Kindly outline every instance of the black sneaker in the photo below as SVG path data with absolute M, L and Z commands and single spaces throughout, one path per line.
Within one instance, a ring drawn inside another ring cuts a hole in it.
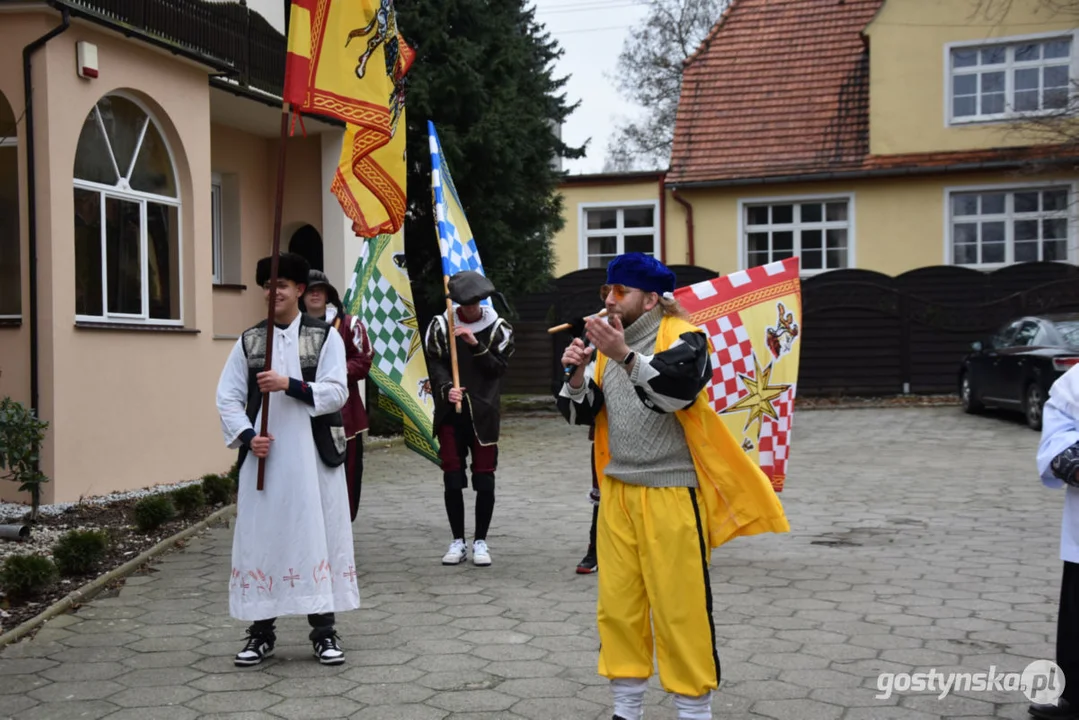
M 313 647 L 314 655 L 318 658 L 320 663 L 324 665 L 337 665 L 345 663 L 344 653 L 339 643 L 337 633 L 332 634 L 313 640 Z
M 594 549 L 590 547 L 585 557 L 581 560 L 576 569 L 577 574 L 589 574 L 594 573 L 598 570 L 598 566 L 595 551 Z
M 273 656 L 275 639 L 272 635 L 259 634 L 249 629 L 246 644 L 242 650 L 235 656 L 234 661 L 235 666 L 244 667 L 258 665 L 265 659 Z

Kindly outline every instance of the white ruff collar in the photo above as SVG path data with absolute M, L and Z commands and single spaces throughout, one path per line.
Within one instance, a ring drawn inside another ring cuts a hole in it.
M 459 307 L 455 306 L 453 319 L 455 327 L 462 327 L 474 333 L 479 332 L 491 326 L 499 317 L 496 311 L 491 307 L 485 306 L 481 306 L 481 315 L 478 321 L 472 322 L 465 322 L 457 311 Z

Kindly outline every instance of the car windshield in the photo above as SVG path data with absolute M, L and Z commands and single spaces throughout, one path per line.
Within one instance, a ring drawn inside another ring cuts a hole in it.
M 1066 322 L 1058 322 L 1054 324 L 1056 330 L 1063 340 L 1065 345 L 1070 348 L 1074 348 L 1079 349 L 1079 321 L 1070 321 Z

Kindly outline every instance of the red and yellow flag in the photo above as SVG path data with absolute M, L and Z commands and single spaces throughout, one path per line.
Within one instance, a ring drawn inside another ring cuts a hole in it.
M 331 187 L 358 236 L 369 237 L 398 232 L 403 222 L 406 204 L 406 180 L 403 81 L 415 54 L 398 32 L 392 0 L 292 0 L 291 9 L 283 99 L 295 110 L 338 119 L 346 122 L 346 133 L 338 168 Z
M 744 450 L 761 468 L 770 479 L 774 490 L 782 491 L 786 477 L 800 356 L 802 316 L 798 258 L 788 259 L 738 272 L 676 290 L 675 296 L 690 315 L 690 322 L 706 331 L 711 339 L 713 379 L 706 388 L 710 403 Z

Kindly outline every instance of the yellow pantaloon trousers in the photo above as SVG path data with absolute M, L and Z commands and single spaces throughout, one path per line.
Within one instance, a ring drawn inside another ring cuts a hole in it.
M 597 534 L 597 557 L 599 562 L 597 615 L 600 640 L 599 674 L 609 678 L 649 678 L 653 671 L 653 645 L 661 682 L 666 691 L 698 698 L 719 686 L 720 666 L 716 650 L 708 565 L 710 554 L 706 513 L 702 512 L 696 488 L 653 488 L 630 485 L 606 476 L 601 479 L 601 497 Z

